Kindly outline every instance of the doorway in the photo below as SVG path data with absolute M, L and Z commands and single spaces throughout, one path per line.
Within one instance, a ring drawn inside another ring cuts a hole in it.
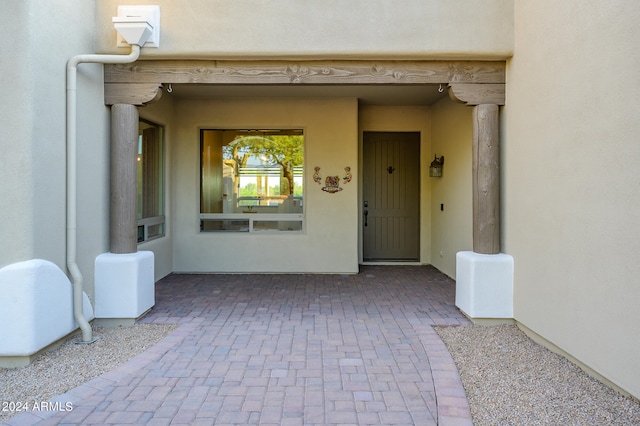
M 419 261 L 420 151 L 420 132 L 363 132 L 363 198 L 362 202 L 363 220 L 363 261 Z

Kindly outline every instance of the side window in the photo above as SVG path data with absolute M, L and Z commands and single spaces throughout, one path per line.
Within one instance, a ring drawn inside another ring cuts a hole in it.
M 304 136 L 302 130 L 293 130 L 274 129 L 270 130 L 201 130 L 201 198 L 200 207 L 201 231 L 231 231 L 240 232 L 293 231 L 301 232 L 303 228 L 304 189 L 303 184 L 304 150 Z
M 139 125 L 137 168 L 138 189 L 137 196 L 138 242 L 140 243 L 164 236 L 165 232 L 164 201 L 164 127 L 141 119 Z

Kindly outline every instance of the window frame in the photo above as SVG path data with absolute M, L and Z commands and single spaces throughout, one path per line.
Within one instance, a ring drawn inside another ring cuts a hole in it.
M 166 236 L 166 219 L 165 215 L 166 205 L 166 155 L 165 132 L 165 126 L 150 120 L 139 117 L 139 120 L 137 161 L 142 163 L 143 168 L 137 171 L 137 206 L 136 208 L 138 236 L 138 245 L 161 238 Z M 157 190 L 158 203 L 154 209 L 159 213 L 152 216 L 145 217 L 144 209 L 145 211 L 144 202 L 145 198 L 144 191 L 144 185 L 141 189 L 140 177 L 145 175 L 143 153 L 145 152 L 143 131 L 149 128 L 155 128 L 157 132 L 157 141 L 159 146 L 157 152 L 159 163 L 157 166 L 158 179 L 153 187 Z M 160 226 L 160 231 L 149 236 L 150 228 L 155 226 Z
M 248 211 L 229 213 L 203 213 L 203 182 L 204 178 L 203 141 L 205 131 L 230 131 L 261 132 L 254 130 L 245 130 L 253 127 L 236 127 L 232 128 L 214 127 L 200 128 L 199 135 L 199 219 L 200 233 L 256 234 L 288 235 L 293 234 L 306 234 L 305 225 L 306 210 L 305 206 L 306 188 L 305 167 L 306 147 L 306 130 L 302 127 L 274 127 L 270 128 L 260 127 L 268 131 L 299 132 L 303 139 L 302 147 L 303 157 L 303 166 L 295 166 L 294 169 L 303 168 L 298 175 L 302 177 L 302 197 L 291 195 L 294 200 L 298 200 L 302 212 L 288 213 L 265 213 Z M 235 229 L 206 229 L 205 223 L 222 223 L 226 221 L 236 222 Z M 256 225 L 265 222 L 276 222 L 275 226 L 267 228 Z M 293 222 L 292 229 L 287 229 L 286 222 Z M 242 226 L 238 222 L 245 222 L 247 226 Z M 237 196 L 238 201 L 242 197 Z

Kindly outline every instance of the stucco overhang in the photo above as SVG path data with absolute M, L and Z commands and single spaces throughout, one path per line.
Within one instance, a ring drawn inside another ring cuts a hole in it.
M 463 0 L 402 0 L 373 2 L 369 0 L 336 0 L 316 2 L 301 2 L 297 0 L 256 1 L 252 0 L 194 0 L 178 2 L 171 0 L 156 0 L 151 3 L 160 6 L 160 48 L 143 48 L 143 57 L 156 59 L 295 60 L 315 59 L 368 60 L 503 60 L 512 56 L 514 48 L 514 0 L 485 0 L 478 2 Z M 140 4 L 136 1 L 102 0 L 97 3 L 96 18 L 96 50 L 101 53 L 118 53 L 121 49 L 116 48 L 116 34 L 110 19 L 117 14 L 117 6 L 125 3 Z

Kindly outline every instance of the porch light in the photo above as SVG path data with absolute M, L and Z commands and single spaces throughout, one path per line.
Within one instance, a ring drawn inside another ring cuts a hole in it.
M 444 161 L 444 155 L 439 158 L 435 155 L 434 154 L 434 159 L 430 165 L 429 172 L 429 176 L 432 177 L 442 177 L 442 173 Z

